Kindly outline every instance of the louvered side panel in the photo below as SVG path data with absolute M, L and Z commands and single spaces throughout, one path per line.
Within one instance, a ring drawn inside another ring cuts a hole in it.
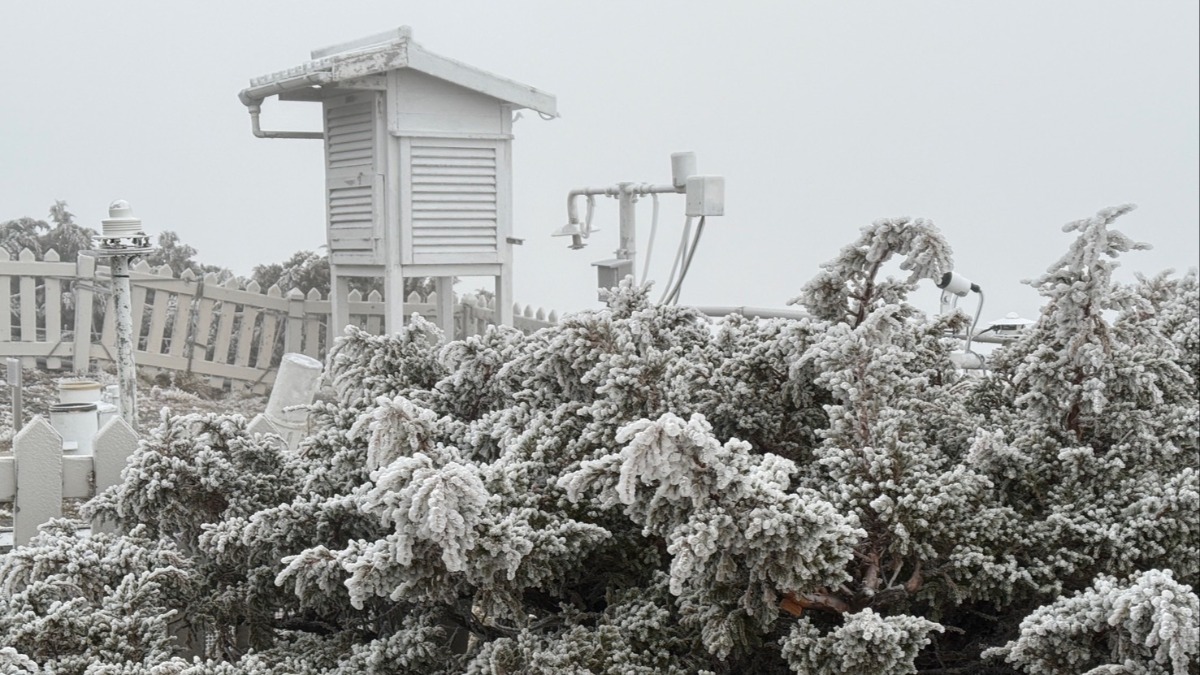
M 497 149 L 491 144 L 477 145 L 422 143 L 413 141 L 411 155 L 412 254 L 414 262 L 442 262 L 451 257 L 478 262 L 490 261 L 498 258 Z
M 375 95 L 353 95 L 342 100 L 327 102 L 325 108 L 327 207 L 328 240 L 331 260 L 334 264 L 382 264 L 382 253 L 379 248 L 383 196 L 381 172 L 378 167 L 382 120 Z
M 374 165 L 375 127 L 373 100 L 367 101 L 334 107 L 325 107 L 327 168 L 339 168 Z

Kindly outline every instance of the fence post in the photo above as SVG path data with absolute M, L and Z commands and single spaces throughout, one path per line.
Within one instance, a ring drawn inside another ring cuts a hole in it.
M 108 488 L 121 482 L 121 473 L 129 458 L 137 447 L 138 437 L 132 428 L 119 415 L 112 419 L 98 432 L 94 442 L 94 473 L 95 493 L 98 494 Z M 116 524 L 96 518 L 92 524 L 93 532 L 113 532 Z
M 75 296 L 74 343 L 73 363 L 72 367 L 75 372 L 88 372 L 90 362 L 92 335 L 94 286 L 96 282 L 96 258 L 80 254 L 76 261 L 76 278 L 71 286 Z
M 40 525 L 62 515 L 62 495 L 63 449 L 61 436 L 40 416 L 36 416 L 14 437 L 13 444 L 17 491 L 14 506 L 14 546 L 26 545 L 37 532 Z

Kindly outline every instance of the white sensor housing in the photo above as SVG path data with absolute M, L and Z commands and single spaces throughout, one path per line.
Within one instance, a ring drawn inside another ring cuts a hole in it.
M 694 152 L 678 152 L 671 155 L 672 173 L 672 182 L 675 188 L 680 189 L 685 188 L 687 179 L 696 174 L 697 170 L 696 156 Z
M 608 259 L 591 263 L 597 270 L 598 291 L 614 288 L 618 286 L 623 278 L 633 272 L 633 261 L 628 259 Z
M 690 217 L 711 216 L 724 216 L 724 178 L 720 176 L 692 176 L 686 179 L 686 206 L 685 214 Z

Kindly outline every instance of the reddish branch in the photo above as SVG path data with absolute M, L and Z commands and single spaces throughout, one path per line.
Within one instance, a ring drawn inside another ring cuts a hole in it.
M 812 609 L 842 614 L 852 611 L 849 603 L 837 596 L 826 591 L 818 591 L 818 592 L 801 594 L 785 593 L 780 606 L 782 610 L 795 617 L 801 616 L 805 610 Z

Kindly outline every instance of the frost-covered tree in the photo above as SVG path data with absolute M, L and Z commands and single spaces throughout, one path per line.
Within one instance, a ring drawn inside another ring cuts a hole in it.
M 859 239 L 842 249 L 835 259 L 823 264 L 818 273 L 791 302 L 804 305 L 815 317 L 834 323 L 846 322 L 857 326 L 876 308 L 899 302 L 915 288 L 920 279 L 940 279 L 942 274 L 952 270 L 952 251 L 934 224 L 926 219 L 905 217 L 879 220 L 862 229 Z M 905 256 L 899 268 L 910 273 L 905 280 L 877 278 L 883 267 L 893 256 Z
M 58 200 L 48 209 L 53 226 L 45 221 L 27 217 L 19 218 L 0 223 L 0 247 L 6 249 L 11 257 L 15 259 L 23 249 L 28 248 L 39 260 L 46 251 L 54 249 L 62 261 L 75 261 L 80 251 L 93 248 L 93 238 L 97 233 L 92 229 L 80 226 L 74 221 L 74 214 L 68 212 L 66 201 Z
M 448 344 L 436 327 L 416 316 L 396 335 L 375 336 L 350 328 L 329 355 L 330 394 L 311 408 L 312 433 L 290 452 L 274 437 L 249 435 L 240 416 L 166 417 L 133 457 L 122 484 L 95 498 L 88 511 L 113 520 L 127 534 L 78 540 L 54 529 L 0 563 L 0 666 L 12 672 L 198 673 L 627 674 L 1039 673 L 1198 673 L 1196 589 L 1200 505 L 1196 385 L 1200 324 L 1196 276 L 1161 275 L 1117 284 L 1111 258 L 1140 247 L 1110 226 L 1123 207 L 1068 225 L 1076 242 L 1035 284 L 1047 302 L 1027 336 L 999 351 L 986 378 L 955 371 L 948 357 L 965 316 L 928 317 L 906 301 L 916 282 L 951 270 L 950 248 L 928 220 L 878 220 L 801 291 L 810 316 L 797 320 L 708 319 L 689 308 L 653 304 L 647 288 L 623 284 L 602 310 L 578 313 L 532 335 L 501 327 Z M 912 277 L 880 280 L 885 262 L 898 259 Z M 56 651 L 60 631 L 89 637 L 62 654 Z M 126 642 L 112 642 L 110 624 L 130 633 Z M 117 624 L 105 613 L 128 607 Z
M 98 660 L 114 663 L 154 665 L 174 656 L 174 633 L 185 620 L 182 612 L 200 580 L 188 557 L 169 542 L 153 536 L 143 527 L 135 527 L 122 536 L 102 534 L 81 538 L 70 521 L 51 521 L 29 544 L 0 557 L 0 665 L 5 673 L 83 673 Z
M 1200 524 L 1195 516 L 1200 506 L 1197 454 L 1200 450 L 1200 433 L 1194 373 L 1196 317 L 1194 278 L 1170 283 L 1164 276 L 1130 286 L 1116 285 L 1111 276 L 1119 254 L 1145 247 L 1108 226 L 1131 206 L 1103 210 L 1094 217 L 1069 224 L 1063 229 L 1079 233 L 1069 252 L 1032 283 L 1048 299 L 1040 319 L 1022 339 L 995 358 L 995 376 L 977 394 L 985 425 L 1005 434 L 980 449 L 981 468 L 1005 486 L 1001 496 L 1024 517 L 1030 570 L 1047 591 L 1083 589 L 1097 573 L 1124 576 L 1166 564 L 1182 582 L 1195 586 L 1200 580 Z
M 311 251 L 298 251 L 282 262 L 256 265 L 252 270 L 251 279 L 259 284 L 263 290 L 277 284 L 284 293 L 293 288 L 305 293 L 315 289 L 325 296 L 330 293 L 331 275 L 329 256 Z M 432 292 L 434 283 L 432 278 L 424 277 L 405 278 L 404 286 L 406 297 L 414 292 L 425 298 Z M 373 291 L 383 292 L 382 279 L 375 277 L 351 277 L 348 283 L 351 290 L 357 290 L 365 296 Z
M 1124 584 L 1107 575 L 1100 575 L 1090 588 L 1037 609 L 1022 621 L 1018 638 L 1003 647 L 990 650 L 988 656 L 1003 657 L 1032 675 L 1052 675 L 1068 672 L 1090 675 L 1169 673 L 1173 675 L 1186 675 L 1197 672 L 1197 659 L 1200 652 L 1200 600 L 1192 588 L 1176 582 L 1169 571 L 1151 570 L 1133 576 Z

